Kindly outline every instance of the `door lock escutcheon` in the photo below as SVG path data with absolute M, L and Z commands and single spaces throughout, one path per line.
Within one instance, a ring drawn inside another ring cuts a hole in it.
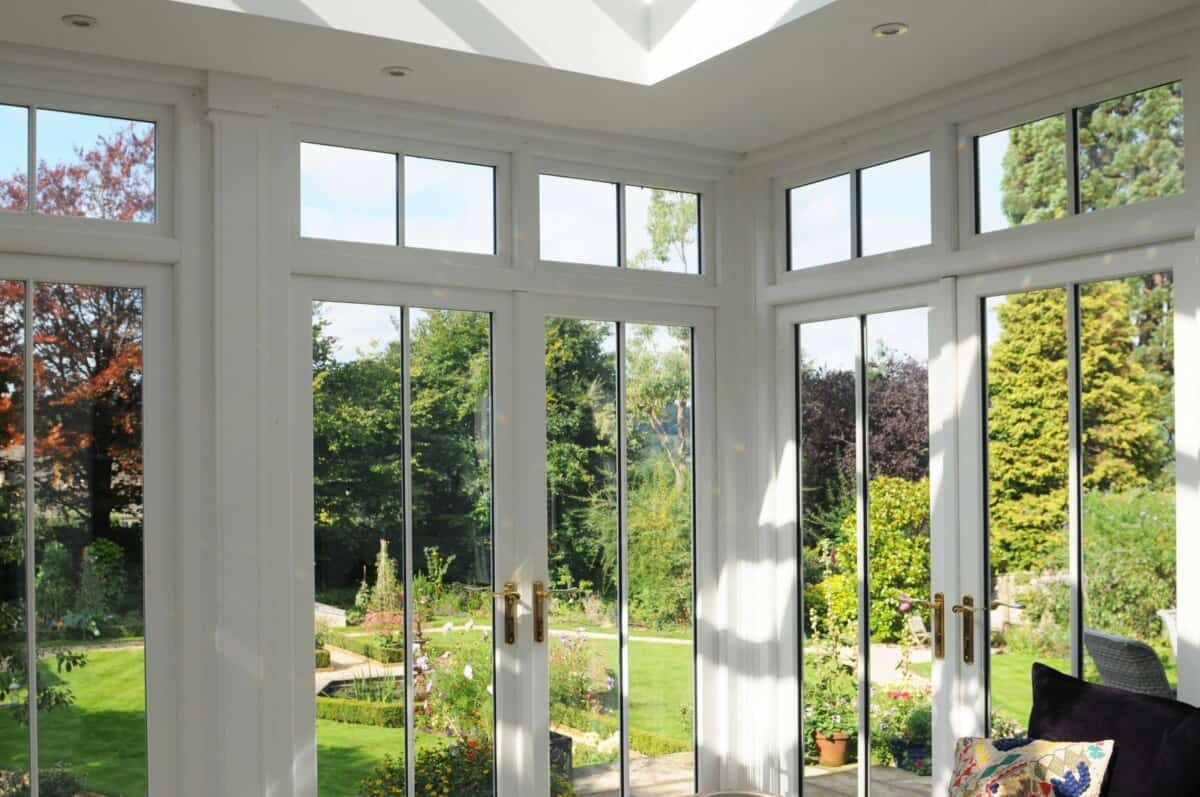
M 493 597 L 504 598 L 504 634 L 505 642 L 510 645 L 516 643 L 517 611 L 520 595 L 516 588 L 515 582 L 509 581 L 504 584 L 502 591 L 489 593 Z
M 550 595 L 557 593 L 572 593 L 577 592 L 578 588 L 558 589 L 548 589 L 543 581 L 534 581 L 533 589 L 534 619 L 534 640 L 538 643 L 546 642 L 548 619 L 548 602 Z
M 973 595 L 963 595 L 962 602 L 952 607 L 952 611 L 960 616 L 962 631 L 962 642 L 963 646 L 962 655 L 963 662 L 967 664 L 973 664 L 975 657 L 974 651 L 975 635 L 975 613 L 979 608 L 975 606 Z

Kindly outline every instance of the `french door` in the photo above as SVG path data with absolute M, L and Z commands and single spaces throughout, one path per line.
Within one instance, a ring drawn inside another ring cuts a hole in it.
M 1175 245 L 1049 264 L 958 281 L 959 361 L 963 409 L 960 422 L 960 490 L 963 597 L 974 598 L 972 663 L 963 669 L 963 697 L 980 733 L 986 728 L 995 736 L 1023 734 L 1032 704 L 1030 669 L 1037 662 L 1093 681 L 1174 697 L 1179 684 L 1177 591 L 1188 563 L 1176 533 L 1176 495 L 1185 495 L 1186 461 L 1176 468 L 1176 324 L 1176 269 L 1185 278 L 1196 261 L 1190 246 Z M 1107 649 L 1141 657 L 1143 676 L 1134 684 L 1108 668 Z M 1181 402 L 1181 430 L 1193 409 Z
M 506 294 L 297 279 L 293 284 L 294 442 L 303 453 L 295 470 L 300 557 L 310 562 L 297 593 L 312 597 L 297 607 L 297 633 L 313 635 L 312 664 L 297 676 L 296 704 L 316 707 L 299 743 L 316 754 L 300 780 L 305 794 L 501 795 L 692 795 L 698 787 L 700 651 L 705 643 L 695 625 L 711 569 L 702 544 L 712 512 L 711 467 L 711 400 L 711 313 L 538 299 Z
M 796 563 L 795 647 L 785 646 L 780 669 L 797 674 L 795 702 L 784 723 L 795 742 L 780 781 L 786 794 L 940 794 L 948 781 L 952 741 L 957 731 L 953 696 L 959 672 L 959 646 L 952 606 L 957 589 L 954 480 L 956 452 L 954 385 L 953 282 L 942 283 L 781 309 L 777 316 L 777 375 L 780 440 L 778 515 L 785 555 Z
M 1185 604 L 1188 541 L 1176 533 L 1176 504 L 1189 496 L 1190 463 L 1175 456 L 1195 443 L 1176 385 L 1192 385 L 1189 372 L 1176 373 L 1175 339 L 1189 340 L 1190 315 L 1175 308 L 1196 290 L 1186 267 L 1195 263 L 1192 247 L 1179 245 L 1058 262 L 782 309 L 777 313 L 781 490 L 778 511 L 795 546 L 797 645 L 780 663 L 796 672 L 795 755 L 784 767 L 786 794 L 938 794 L 945 790 L 955 738 L 968 735 L 1019 736 L 1026 732 L 1032 703 L 1031 671 L 1036 663 L 1109 685 L 1167 696 L 1188 689 L 1186 661 L 1180 661 L 1178 606 Z M 1136 682 L 1107 665 L 1113 647 L 1144 662 Z

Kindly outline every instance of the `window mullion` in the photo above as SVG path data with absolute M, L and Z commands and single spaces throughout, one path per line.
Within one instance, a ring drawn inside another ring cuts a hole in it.
M 416 795 L 416 757 L 415 742 L 414 681 L 413 664 L 415 658 L 411 636 L 413 611 L 412 588 L 413 549 L 412 470 L 411 380 L 410 375 L 410 331 L 408 306 L 401 306 L 400 311 L 400 325 L 402 397 L 402 491 L 404 524 L 403 529 L 403 560 L 402 574 L 404 594 L 404 658 L 405 724 L 404 742 L 405 748 L 405 774 L 408 795 Z
M 629 730 L 629 707 L 630 701 L 628 639 L 629 635 L 628 582 L 628 541 L 627 524 L 628 474 L 626 384 L 626 322 L 618 322 L 616 326 L 617 346 L 616 424 L 618 511 L 618 595 L 619 625 L 618 630 L 619 652 L 620 716 L 620 747 L 621 795 L 630 794 L 631 786 L 629 756 L 630 749 Z
M 868 528 L 869 484 L 866 359 L 867 351 L 867 325 L 865 316 L 858 317 L 859 333 L 855 362 L 855 434 L 857 454 L 856 459 L 856 519 L 857 551 L 856 560 L 858 621 L 858 755 L 858 795 L 868 795 L 870 786 L 870 767 L 864 764 L 870 761 L 870 621 Z
M 861 169 L 856 169 L 851 172 L 850 188 L 851 192 L 850 225 L 851 235 L 851 259 L 861 258 L 862 248 L 861 209 Z
M 1073 676 L 1082 677 L 1084 652 L 1083 640 L 1082 525 L 1082 463 L 1083 459 L 1081 421 L 1080 341 L 1079 284 L 1067 286 L 1067 351 L 1069 479 L 1068 519 L 1069 527 L 1070 627 L 1071 667 Z
M 618 267 L 622 269 L 627 268 L 626 249 L 626 239 L 627 235 L 625 214 L 625 187 L 623 183 L 616 183 L 616 189 L 617 199 L 616 203 L 617 223 L 617 256 L 616 260 Z
M 1082 213 L 1081 193 L 1079 187 L 1080 172 L 1079 167 L 1079 158 L 1078 119 L 1074 108 L 1069 104 L 1064 111 L 1065 148 L 1067 189 L 1068 193 L 1068 213 L 1072 215 L 1078 215 Z
M 25 509 L 24 516 L 25 598 L 27 690 L 30 794 L 35 797 L 39 794 L 38 765 L 38 723 L 37 702 L 36 591 L 35 568 L 36 545 L 35 530 L 35 447 L 34 406 L 36 393 L 33 344 L 35 283 L 30 279 L 25 282 L 24 323 L 24 427 Z

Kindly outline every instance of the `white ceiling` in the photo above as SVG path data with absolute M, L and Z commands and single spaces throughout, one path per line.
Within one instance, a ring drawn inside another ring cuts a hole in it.
M 161 0 L 4 0 L 0 5 L 0 40 L 201 69 L 217 69 L 261 76 L 280 81 L 585 129 L 646 136 L 742 153 L 946 87 L 1195 4 L 1190 0 L 838 0 L 650 86 L 523 62 L 331 29 L 328 25 L 299 23 Z M 229 0 L 258 13 L 286 16 L 305 0 Z M 910 35 L 885 42 L 871 37 L 870 27 L 893 19 L 910 23 Z M 99 17 L 99 28 L 78 31 L 64 26 L 59 17 L 76 11 Z M 415 74 L 403 79 L 385 78 L 378 70 L 389 63 L 409 65 Z M 479 7 L 484 0 L 435 0 L 448 6 Z M 650 38 L 669 36 L 669 26 L 661 23 Z M 791 7 L 813 8 L 813 0 L 792 0 Z M 627 5 L 615 0 L 590 0 L 602 6 Z M 668 5 L 689 5 L 685 0 L 655 0 Z M 719 0 L 737 9 L 739 0 Z M 515 6 L 528 0 L 506 0 Z

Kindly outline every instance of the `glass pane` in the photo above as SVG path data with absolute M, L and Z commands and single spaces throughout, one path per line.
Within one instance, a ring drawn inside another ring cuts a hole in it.
M 492 547 L 491 316 L 486 313 L 415 308 L 410 312 L 413 564 L 413 638 L 418 785 L 448 778 L 448 794 L 481 797 L 493 794 L 494 744 L 494 649 L 493 616 L 503 623 L 502 603 L 487 595 L 494 585 Z
M 406 631 L 403 602 L 404 544 L 403 393 L 400 308 L 342 303 L 315 303 L 313 309 L 313 436 L 315 568 L 314 639 L 318 792 L 323 797 L 356 797 L 360 781 L 374 771 L 388 772 L 388 756 L 402 772 L 397 783 L 403 784 L 405 694 L 404 663 Z
M 142 292 L 137 289 L 39 283 L 34 298 L 36 395 L 35 452 L 37 481 L 36 612 L 39 663 L 37 669 L 39 772 L 44 785 L 52 778 L 65 783 L 62 792 L 92 791 L 115 797 L 141 797 L 147 790 L 143 586 Z
M 861 254 L 866 256 L 927 245 L 932 241 L 930 154 L 926 152 L 864 169 L 860 173 Z
M 1080 208 L 1086 212 L 1125 205 L 1144 200 L 1181 194 L 1184 190 L 1184 128 L 1183 83 L 1177 82 L 1137 92 L 1081 108 L 1076 111 L 1079 147 Z
M 488 166 L 409 156 L 404 157 L 405 222 L 404 243 L 409 247 L 487 254 L 495 254 L 495 168 Z
M 1070 604 L 1068 505 L 1069 481 L 1066 290 L 1057 288 L 993 297 L 986 300 L 986 415 L 988 458 L 988 527 L 991 599 L 1024 606 L 1023 610 L 1001 606 L 990 614 L 989 666 L 992 736 L 1017 736 L 1024 730 L 1032 703 L 1030 669 L 1035 660 L 1069 673 L 1070 643 Z
M 304 237 L 389 245 L 397 244 L 397 189 L 396 158 L 394 154 L 302 142 L 300 155 L 301 233 Z
M 872 793 L 890 794 L 930 793 L 932 786 L 932 616 L 920 601 L 932 600 L 928 398 L 928 308 L 919 308 L 867 316 L 867 421 L 870 480 L 868 486 L 868 545 L 870 584 Z M 841 600 L 856 598 L 852 588 Z
M 846 318 L 800 325 L 798 358 L 801 455 L 800 503 L 801 561 L 802 569 L 803 665 L 801 735 L 804 741 L 804 794 L 809 795 L 856 794 L 858 759 L 858 649 L 857 532 L 855 524 L 856 484 L 856 361 L 861 349 L 859 318 Z
M 1080 333 L 1082 422 L 1084 597 L 1085 645 L 1090 653 L 1086 675 L 1118 687 L 1132 685 L 1114 677 L 1104 660 L 1095 658 L 1105 640 L 1092 638 L 1099 634 L 1139 641 L 1151 647 L 1165 666 L 1160 671 L 1149 654 L 1142 688 L 1169 697 L 1176 682 L 1177 639 L 1175 629 L 1176 568 L 1173 307 L 1172 274 L 1156 273 L 1080 286 Z
M 556 797 L 620 789 L 620 710 L 618 618 L 618 507 L 616 447 L 616 323 L 551 318 L 546 325 L 546 378 L 549 588 L 563 591 L 551 597 L 549 620 L 549 677 L 551 794 Z
M 36 118 L 37 188 L 36 208 L 42 214 L 149 223 L 156 221 L 156 189 L 155 184 L 156 128 L 155 123 L 92 115 L 38 109 Z
M 0 104 L 0 210 L 11 211 L 23 211 L 28 209 L 28 161 L 29 155 L 28 144 L 28 109 L 24 107 Z
M 25 454 L 24 438 L 25 418 L 25 284 L 17 281 L 0 281 L 0 700 L 9 705 L 0 715 L 0 769 L 20 777 L 29 773 L 29 758 L 26 615 Z
M 1065 217 L 1068 210 L 1068 192 L 1065 151 L 1066 132 L 1064 116 L 1056 115 L 978 137 L 976 143 L 978 231 L 984 233 Z
M 791 189 L 787 193 L 789 239 L 788 270 L 798 270 L 825 264 L 849 260 L 852 256 L 851 176 L 847 174 Z
M 626 329 L 625 381 L 627 484 L 626 497 L 628 600 L 628 660 L 630 787 L 632 795 L 691 795 L 695 793 L 694 760 L 693 508 L 692 407 L 692 332 L 690 328 L 630 324 Z
M 700 274 L 699 231 L 699 195 L 653 188 L 625 186 L 626 260 L 628 268 L 688 274 Z
M 539 176 L 540 234 L 540 258 L 545 261 L 571 262 L 614 267 L 618 265 L 617 185 L 613 183 L 548 175 Z

